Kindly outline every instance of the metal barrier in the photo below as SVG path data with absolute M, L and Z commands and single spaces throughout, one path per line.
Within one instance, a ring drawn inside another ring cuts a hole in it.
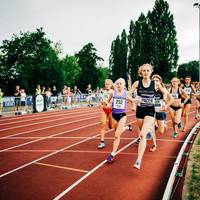
M 196 132 L 200 125 L 200 122 L 198 122 L 191 131 L 187 137 L 179 152 L 179 153 L 175 162 L 172 170 L 166 187 L 164 193 L 162 200 L 169 200 L 171 199 L 171 195 L 174 183 L 178 169 L 180 163 L 182 159 L 182 156 L 184 156 L 185 150 L 190 140 L 193 135 L 197 134 Z
M 44 96 L 46 105 L 46 110 L 57 110 L 70 109 L 82 107 L 87 107 L 97 106 L 100 100 L 99 96 L 95 94 L 87 95 L 89 94 L 75 94 L 71 96 L 60 95 L 56 96 Z M 28 96 L 22 101 L 21 97 L 8 96 L 4 96 L 3 99 L 3 104 L 2 111 L 1 115 L 11 115 L 15 113 L 23 114 L 32 113 L 33 111 L 33 96 Z

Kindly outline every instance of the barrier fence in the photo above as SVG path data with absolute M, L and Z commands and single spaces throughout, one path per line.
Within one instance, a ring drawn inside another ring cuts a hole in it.
M 28 96 L 23 99 L 19 97 L 9 96 L 4 96 L 3 98 L 3 102 L 1 105 L 1 115 L 14 114 L 23 114 L 35 112 L 41 112 L 55 109 L 57 110 L 70 109 L 89 106 L 90 107 L 95 106 L 99 103 L 100 99 L 100 95 L 92 94 L 91 95 L 85 94 L 74 94 L 76 95 L 68 96 L 61 95 L 55 96 L 48 96 L 44 95 Z M 40 110 L 35 109 L 35 108 L 39 102 L 40 100 L 40 104 L 42 103 L 43 108 L 39 109 Z

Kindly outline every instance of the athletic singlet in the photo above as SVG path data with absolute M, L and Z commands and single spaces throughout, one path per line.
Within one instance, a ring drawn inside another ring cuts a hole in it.
M 102 95 L 101 96 L 102 100 L 105 102 L 107 102 L 110 95 L 109 91 L 105 90 L 104 90 Z
M 126 111 L 126 103 L 127 105 L 126 96 L 126 92 L 125 89 L 122 95 L 118 95 L 118 93 L 116 90 L 113 95 L 112 107 L 112 111 L 114 114 L 125 113 Z
M 183 87 L 184 90 L 188 96 L 191 96 L 192 89 L 191 85 L 187 86 L 184 84 Z
M 156 91 L 155 92 L 155 110 L 156 112 L 160 112 L 161 109 L 164 103 L 163 97 L 163 93 L 158 90 Z
M 139 80 L 137 92 L 137 95 L 141 97 L 141 101 L 139 105 L 139 106 L 144 107 L 148 106 L 147 107 L 151 106 L 149 107 L 154 107 L 155 99 L 155 85 L 154 81 L 151 81 L 150 86 L 146 88 L 146 87 L 143 86 L 142 80 Z
M 174 99 L 181 99 L 182 96 L 181 95 L 179 88 L 178 89 L 176 92 L 172 92 L 172 88 L 171 88 L 169 93 L 171 94 Z

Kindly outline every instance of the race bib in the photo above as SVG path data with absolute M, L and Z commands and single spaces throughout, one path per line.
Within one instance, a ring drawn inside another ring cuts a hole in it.
M 113 103 L 113 107 L 116 109 L 125 109 L 125 104 L 126 100 L 124 99 L 119 99 L 115 98 Z
M 178 93 L 173 93 L 171 94 L 174 99 L 178 99 Z
M 102 97 L 103 101 L 107 102 L 106 101 L 108 100 L 109 96 L 109 94 L 108 93 L 104 93 Z
M 155 99 L 155 107 L 159 107 L 160 108 L 162 106 L 163 100 L 161 99 Z
M 150 98 L 142 97 L 141 100 L 141 105 L 151 106 L 150 105 L 152 106 L 153 104 L 154 106 L 155 100 L 154 98 Z
M 187 95 L 190 95 L 192 90 L 190 89 L 192 88 L 184 88 L 184 92 L 185 91 Z

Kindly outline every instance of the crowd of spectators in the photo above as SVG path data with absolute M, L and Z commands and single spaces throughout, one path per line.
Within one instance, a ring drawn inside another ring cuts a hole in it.
M 92 90 L 91 84 L 89 84 L 84 92 L 81 92 L 79 88 L 76 86 L 72 87 L 74 88 L 67 87 L 69 86 L 64 85 L 62 90 L 58 91 L 55 85 L 51 88 L 52 87 L 48 87 L 46 88 L 45 86 L 37 85 L 35 89 L 34 95 L 43 95 L 46 104 L 47 110 L 57 108 L 59 104 L 68 108 L 73 105 L 79 104 L 80 103 L 82 99 L 84 99 L 86 104 L 88 104 L 88 106 L 93 106 L 94 101 L 98 101 L 99 98 L 100 100 L 99 93 L 99 88 L 95 89 L 97 90 Z M 16 85 L 13 95 L 15 97 L 14 102 L 14 112 L 26 111 L 27 107 L 27 96 L 25 90 L 18 85 Z M 3 107 L 3 93 L 0 88 L 0 114 L 1 114 Z

